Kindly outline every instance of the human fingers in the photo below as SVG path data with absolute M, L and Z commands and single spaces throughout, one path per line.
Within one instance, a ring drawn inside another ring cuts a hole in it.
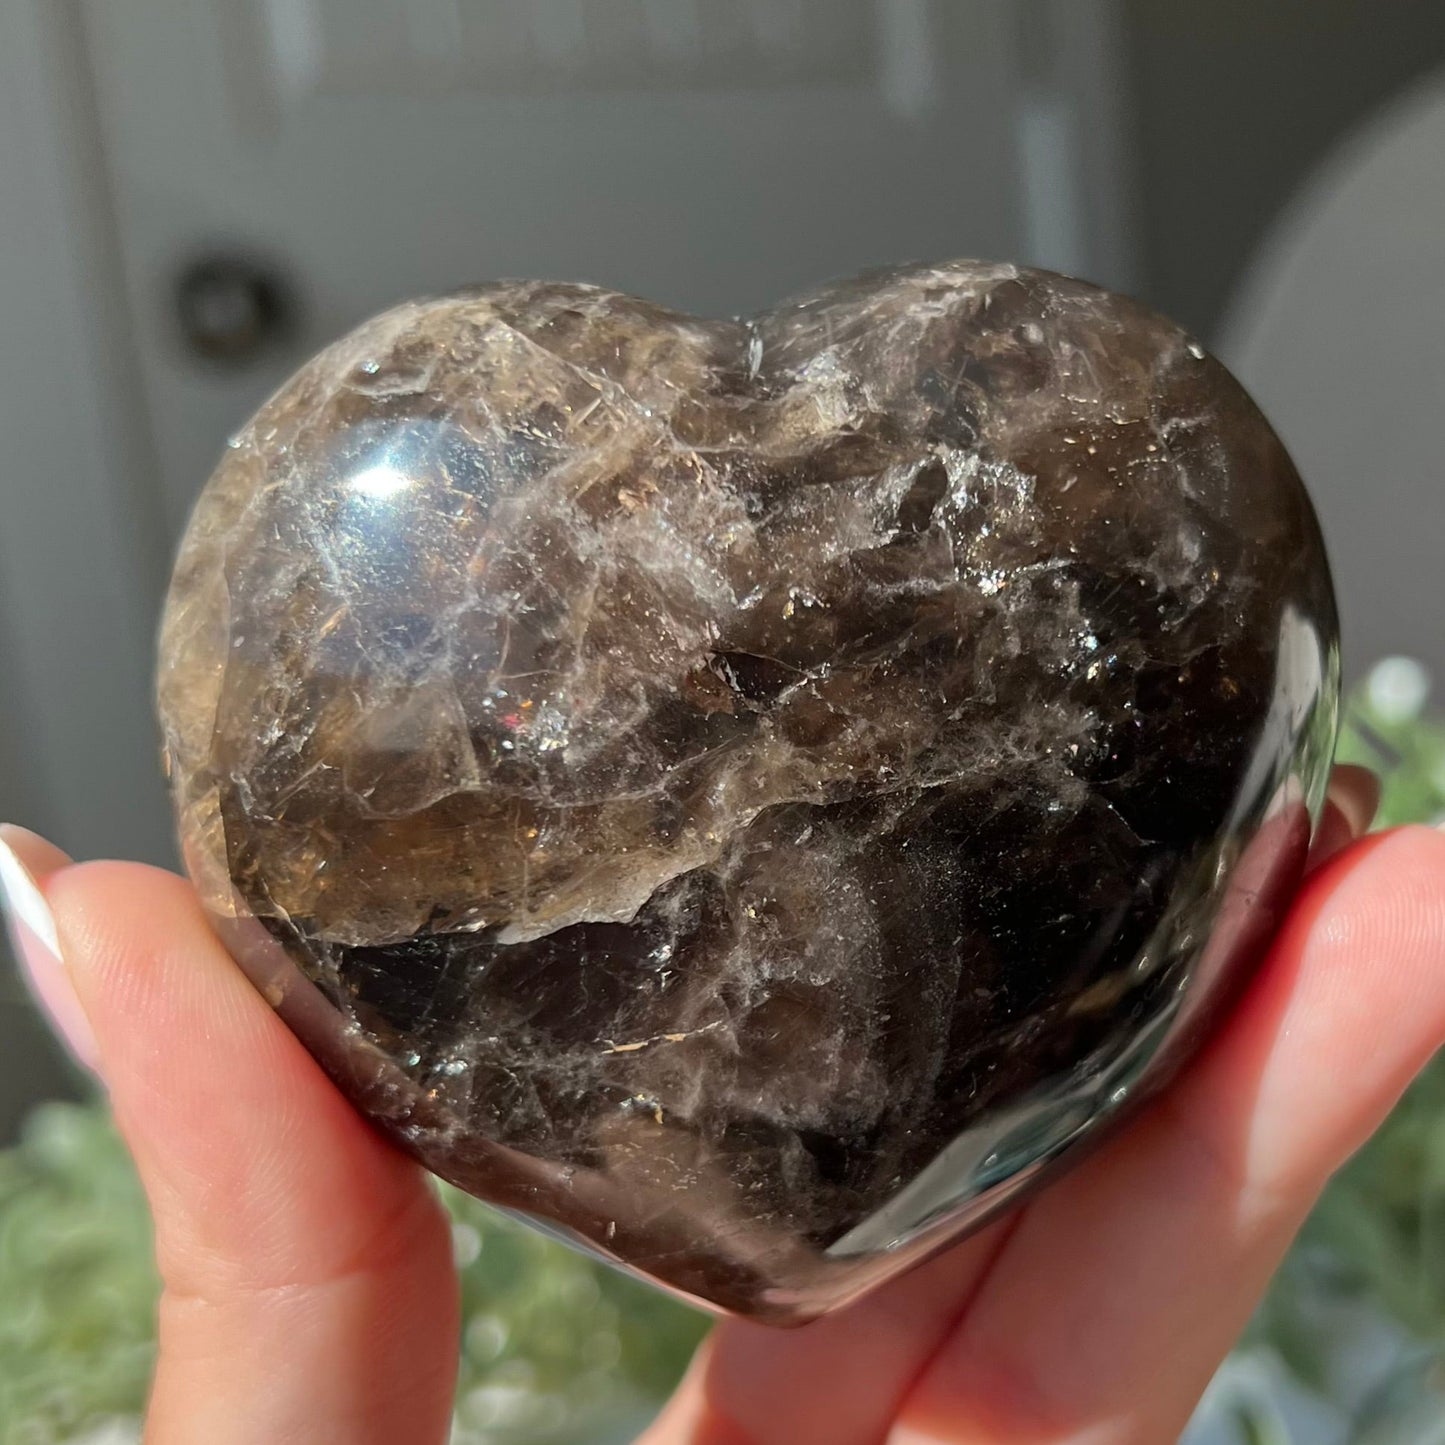
M 1410 1080 L 1445 1039 L 1445 834 L 1414 827 L 1373 837 L 1336 856 L 1309 879 L 1260 975 L 1225 1029 L 1191 1070 L 1124 1133 L 1028 1209 L 963 1321 L 921 1374 L 889 1445 L 1150 1445 L 1177 1438 L 1211 1374 L 1242 1327 L 1325 1181 L 1382 1121 Z
M 147 1441 L 243 1445 L 253 1442 L 441 1442 L 447 1434 L 456 1356 L 457 1300 L 447 1221 L 419 1169 L 382 1140 L 354 1112 L 219 946 L 188 884 L 159 870 L 119 862 L 59 866 L 57 857 L 12 832 L 6 841 L 50 913 L 52 942 L 81 1007 L 121 1130 L 135 1157 L 155 1218 L 157 1256 L 165 1287 L 160 1316 L 160 1353 L 147 1427 Z
M 873 1444 L 882 1438 L 903 1396 L 951 1328 L 962 1318 L 1014 1223 L 1008 1219 L 854 1306 L 796 1332 L 782 1332 L 735 1321 L 720 1326 L 695 1362 L 685 1384 L 646 1440 L 646 1445 L 720 1445 L 824 1442 L 828 1445 Z M 1378 783 L 1366 769 L 1345 767 L 1332 776 L 1325 814 L 1331 825 L 1328 847 L 1335 851 L 1368 826 L 1378 795 Z
M 783 1330 L 733 1319 L 720 1324 L 705 1342 L 680 1390 L 639 1445 L 878 1445 L 920 1367 L 945 1338 L 989 1268 L 1012 1224 L 1006 1218 L 857 1302 L 798 1330 Z
M 1379 778 L 1369 769 L 1354 765 L 1336 765 L 1331 776 L 1325 804 L 1310 852 L 1310 866 L 1318 866 L 1368 830 L 1379 806 L 1381 787 Z

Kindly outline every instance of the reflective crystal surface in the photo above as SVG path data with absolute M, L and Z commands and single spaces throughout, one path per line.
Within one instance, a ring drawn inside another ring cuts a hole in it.
M 903 1268 L 1013 1200 L 1178 1065 L 1260 954 L 1299 875 L 1332 750 L 1337 626 L 1320 536 L 1297 475 L 1271 428 L 1223 368 L 1169 321 L 1085 284 L 1009 265 L 915 266 L 828 287 L 748 321 L 705 322 L 589 285 L 502 283 L 390 310 L 319 355 L 237 436 L 200 500 L 180 553 L 163 629 L 159 695 L 180 829 L 190 872 L 234 953 L 356 1104 L 440 1174 L 702 1301 L 769 1320 L 804 1320 Z

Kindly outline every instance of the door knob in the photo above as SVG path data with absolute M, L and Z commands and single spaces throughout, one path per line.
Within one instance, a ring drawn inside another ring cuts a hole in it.
M 190 353 L 209 362 L 241 365 L 252 362 L 286 338 L 293 329 L 296 311 L 292 289 L 281 271 L 267 262 L 237 254 L 216 253 L 199 257 L 182 268 L 175 281 L 174 300 L 181 334 Z

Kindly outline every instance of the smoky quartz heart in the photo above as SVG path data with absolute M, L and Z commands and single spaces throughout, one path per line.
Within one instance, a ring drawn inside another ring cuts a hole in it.
M 747 321 L 707 322 L 590 285 L 507 282 L 387 311 L 305 365 L 237 436 L 198 502 L 180 553 L 163 625 L 159 698 L 187 868 L 232 952 L 356 1105 L 438 1173 L 697 1300 L 764 1320 L 801 1321 L 845 1301 L 999 1212 L 1171 1075 L 1261 957 L 1302 869 L 1332 750 L 1337 688 L 1335 605 L 1315 517 L 1286 451 L 1237 382 L 1183 331 L 1140 305 L 1073 280 L 1007 265 L 961 263 L 900 269 L 830 286 Z

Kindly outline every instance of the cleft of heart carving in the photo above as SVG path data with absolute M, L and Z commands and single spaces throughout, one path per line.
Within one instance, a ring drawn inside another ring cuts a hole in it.
M 1239 385 L 1182 330 L 1135 303 L 1066 277 L 961 261 L 895 270 L 833 285 L 746 321 L 703 321 L 594 286 L 516 281 L 401 306 L 363 325 L 301 369 L 237 436 L 199 500 L 180 552 L 163 626 L 158 693 L 181 838 L 191 876 L 235 955 L 356 1104 L 440 1174 L 705 1304 L 773 1321 L 806 1320 L 907 1267 L 1033 1188 L 1182 1063 L 1263 950 L 1300 873 L 1333 746 L 1337 628 L 1328 571 L 1310 503 L 1281 444 Z

